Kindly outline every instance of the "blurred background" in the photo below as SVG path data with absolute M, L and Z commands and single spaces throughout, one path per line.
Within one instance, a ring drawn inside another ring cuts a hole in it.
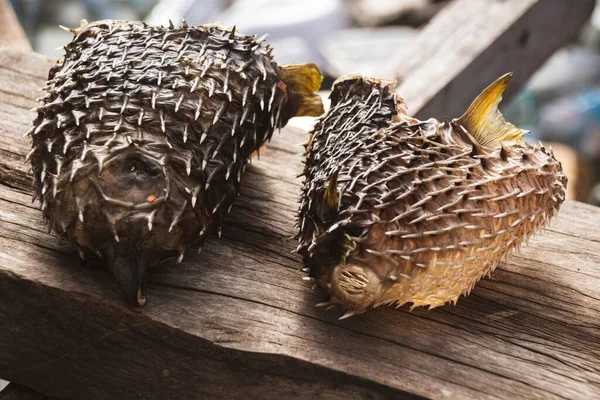
M 315 61 L 327 77 L 323 87 L 328 89 L 333 80 L 343 74 L 359 72 L 368 75 L 396 49 L 409 44 L 420 28 L 448 4 L 447 0 L 156 0 L 10 0 L 35 50 L 53 58 L 62 57 L 61 46 L 71 40 L 72 35 L 59 28 L 59 23 L 74 28 L 82 17 L 90 21 L 108 18 L 143 20 L 150 24 L 167 25 L 170 18 L 175 24 L 184 19 L 190 24 L 197 25 L 219 21 L 229 25 L 236 25 L 241 32 L 261 35 L 269 32 L 269 42 L 274 46 L 276 59 L 280 64 Z M 507 120 L 532 131 L 528 140 L 550 142 L 570 177 L 569 198 L 600 205 L 600 8 L 598 4 L 591 20 L 581 31 L 576 40 L 554 54 L 532 78 L 521 92 L 502 106 Z

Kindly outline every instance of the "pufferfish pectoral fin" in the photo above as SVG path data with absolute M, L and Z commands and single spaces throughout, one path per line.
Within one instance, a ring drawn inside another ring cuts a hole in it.
M 339 170 L 333 173 L 330 178 L 328 185 L 323 194 L 323 197 L 321 205 L 322 218 L 325 221 L 332 219 L 337 213 L 339 204 L 339 194 L 338 190 L 337 185 Z
M 505 120 L 498 107 L 508 83 L 512 76 L 512 73 L 507 73 L 493 82 L 479 94 L 466 111 L 456 122 L 464 127 L 478 144 L 484 146 L 499 149 L 502 145 L 509 147 L 518 143 L 522 140 L 522 136 L 529 132 L 518 128 Z

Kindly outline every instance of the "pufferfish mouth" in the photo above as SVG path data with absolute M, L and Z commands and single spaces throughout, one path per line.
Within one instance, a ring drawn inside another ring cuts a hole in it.
M 383 294 L 387 288 L 386 285 L 372 269 L 352 263 L 348 264 L 340 264 L 333 268 L 329 275 L 327 286 L 333 296 L 327 304 L 341 304 L 349 310 L 348 316 L 361 313 L 372 307 Z
M 116 156 L 107 161 L 102 172 L 98 177 L 97 187 L 106 201 L 113 205 L 135 210 L 145 210 L 155 208 L 164 202 L 167 196 L 168 179 L 160 162 L 142 153 L 133 151 Z

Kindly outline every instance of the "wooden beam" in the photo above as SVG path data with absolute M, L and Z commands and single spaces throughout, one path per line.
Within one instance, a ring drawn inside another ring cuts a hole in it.
M 31 50 L 31 46 L 28 38 L 20 24 L 14 11 L 8 2 L 8 0 L 0 0 L 0 47 L 11 47 Z
M 594 0 L 568 0 L 455 0 L 439 12 L 421 32 L 410 46 L 400 49 L 392 58 L 379 68 L 379 76 L 385 78 L 396 78 L 402 81 L 397 91 L 405 100 L 410 113 L 423 119 L 433 117 L 440 119 L 459 117 L 478 93 L 492 81 L 506 72 L 514 71 L 514 76 L 506 94 L 506 98 L 517 92 L 534 72 L 559 48 L 576 37 L 583 23 L 590 17 L 595 4 Z
M 75 251 L 46 230 L 37 207 L 31 204 L 30 176 L 23 160 L 30 144 L 21 136 L 28 128 L 37 88 L 43 85 L 49 61 L 38 55 L 0 51 L 0 80 L 6 83 L 0 92 L 0 377 L 61 398 L 212 398 L 255 397 L 398 398 L 420 396 L 439 398 L 485 398 L 550 397 L 591 398 L 600 392 L 600 230 L 600 209 L 568 201 L 550 229 L 498 268 L 492 279 L 483 279 L 467 298 L 461 298 L 456 307 L 446 306 L 430 311 L 383 308 L 339 322 L 340 311 L 313 308 L 325 295 L 302 280 L 301 261 L 292 251 L 297 244 L 291 239 L 300 181 L 295 177 L 302 167 L 297 145 L 307 134 L 289 127 L 269 145 L 261 160 L 248 168 L 241 193 L 219 239 L 211 237 L 200 256 L 190 251 L 182 265 L 167 265 L 152 274 L 149 304 L 144 308 L 131 308 L 122 302 L 105 270 L 81 263 Z

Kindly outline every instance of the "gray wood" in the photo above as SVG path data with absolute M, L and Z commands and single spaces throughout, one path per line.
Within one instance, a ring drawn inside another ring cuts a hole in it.
M 149 305 L 133 309 L 122 302 L 105 271 L 80 261 L 76 251 L 47 232 L 36 204 L 31 204 L 30 177 L 23 159 L 30 146 L 23 136 L 33 115 L 29 112 L 50 65 L 49 60 L 34 54 L 0 50 L 0 210 L 0 377 L 61 398 L 145 398 L 252 397 L 397 398 L 419 396 L 438 398 L 599 398 L 600 388 L 600 210 L 580 203 L 567 202 L 549 230 L 498 268 L 491 279 L 485 279 L 455 307 L 447 306 L 430 311 L 383 308 L 339 322 L 340 311 L 313 308 L 326 295 L 302 280 L 301 264 L 292 239 L 300 180 L 295 177 L 302 167 L 298 151 L 306 133 L 292 128 L 283 129 L 245 174 L 242 192 L 223 230 L 223 238 L 208 240 L 201 255 L 189 250 L 182 265 L 168 264 L 151 276 Z
M 439 119 L 459 117 L 482 89 L 498 77 L 509 71 L 514 71 L 514 76 L 506 94 L 507 98 L 517 92 L 532 74 L 558 49 L 576 36 L 584 22 L 590 17 L 595 4 L 593 0 L 455 0 L 436 15 L 409 46 L 401 48 L 380 67 L 378 75 L 384 78 L 395 78 L 401 81 L 397 91 L 405 100 L 411 114 L 425 119 L 434 116 Z

